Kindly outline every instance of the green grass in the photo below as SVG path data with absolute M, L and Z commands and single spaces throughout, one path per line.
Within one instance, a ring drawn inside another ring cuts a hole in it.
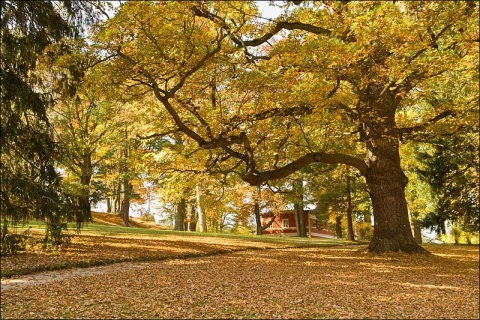
M 186 237 L 215 237 L 235 239 L 249 241 L 270 243 L 281 244 L 298 247 L 302 246 L 334 246 L 359 244 L 359 241 L 349 241 L 340 239 L 314 238 L 284 237 L 272 235 L 263 235 L 261 236 L 245 234 L 225 233 L 216 233 L 208 232 L 204 233 L 187 231 L 180 231 L 152 229 L 99 224 L 95 223 L 90 223 L 84 225 L 80 232 L 81 234 L 92 235 L 119 236 L 129 236 L 127 235 L 162 237 L 172 235 Z M 45 228 L 45 223 L 38 221 L 31 221 L 23 226 L 19 226 L 17 230 L 22 231 L 28 228 L 32 231 L 44 232 Z M 75 234 L 77 226 L 73 223 L 68 223 L 68 234 Z
M 358 244 L 358 242 L 349 241 L 338 239 L 316 238 L 283 237 L 271 235 L 265 235 L 259 236 L 255 235 L 228 233 L 216 233 L 208 232 L 202 233 L 198 232 L 166 230 L 148 229 L 141 228 L 105 225 L 91 223 L 83 228 L 81 232 L 83 234 L 109 235 L 110 236 L 130 234 L 152 236 L 162 236 L 173 235 L 185 237 L 195 236 L 196 237 L 215 237 L 235 239 L 249 241 L 272 243 L 296 246 L 333 246 L 351 244 Z

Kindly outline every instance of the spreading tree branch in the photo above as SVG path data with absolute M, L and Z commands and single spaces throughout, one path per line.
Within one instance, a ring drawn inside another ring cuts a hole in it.
M 284 178 L 305 167 L 312 163 L 317 162 L 332 164 L 343 164 L 355 167 L 362 175 L 366 175 L 367 170 L 367 166 L 364 161 L 352 156 L 344 154 L 336 153 L 313 152 L 307 154 L 288 164 L 280 168 L 274 170 L 261 172 L 255 171 L 256 172 L 250 171 L 241 178 L 253 185 L 258 185 L 267 181 Z
M 403 140 L 403 135 L 411 135 L 416 132 L 424 130 L 430 126 L 449 116 L 455 117 L 456 113 L 454 111 L 450 110 L 446 110 L 433 118 L 422 124 L 414 127 L 398 128 L 401 140 Z

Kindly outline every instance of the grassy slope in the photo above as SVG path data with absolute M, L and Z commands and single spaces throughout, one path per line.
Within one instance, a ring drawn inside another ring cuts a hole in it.
M 130 227 L 124 227 L 121 218 L 114 214 L 98 213 L 92 213 L 93 218 L 93 222 L 83 226 L 79 234 L 91 235 L 114 236 L 126 236 L 131 235 L 137 237 L 147 236 L 160 237 L 169 235 L 173 235 L 185 237 L 204 237 L 227 238 L 249 241 L 282 244 L 293 246 L 329 246 L 359 244 L 358 242 L 349 241 L 341 239 L 315 238 L 281 237 L 283 236 L 267 235 L 260 236 L 254 235 L 229 233 L 219 233 L 205 232 L 205 233 L 185 231 L 176 231 L 159 227 L 153 222 L 144 220 L 140 218 L 130 218 Z M 36 231 L 43 231 L 45 225 L 41 222 L 33 221 L 26 225 Z M 67 226 L 72 234 L 75 229 L 74 223 Z

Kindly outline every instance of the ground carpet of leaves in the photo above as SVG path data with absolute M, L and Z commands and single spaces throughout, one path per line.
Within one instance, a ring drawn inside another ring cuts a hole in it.
M 255 251 L 248 242 L 240 252 L 241 244 L 229 239 L 200 238 L 187 241 L 173 237 L 170 242 L 165 241 L 165 248 L 159 250 L 182 258 L 142 262 L 126 262 L 90 268 L 60 270 L 36 273 L 2 280 L 1 311 L 2 318 L 227 318 L 382 318 L 478 319 L 479 313 L 478 246 L 426 245 L 433 255 L 382 254 L 376 255 L 366 253 L 357 246 L 324 248 L 282 248 L 271 245 L 271 250 L 263 249 L 264 243 L 259 243 Z M 150 239 L 125 239 L 123 254 L 132 248 L 145 253 Z M 186 258 L 185 249 L 204 253 L 207 247 L 223 251 L 218 254 Z M 98 254 L 108 252 L 108 242 L 113 239 L 98 240 Z
M 2 276 L 27 274 L 37 271 L 60 269 L 71 267 L 86 267 L 110 264 L 114 262 L 139 261 L 147 261 L 220 254 L 241 250 L 252 249 L 277 248 L 282 247 L 281 245 L 250 241 L 245 241 L 226 238 L 218 239 L 206 237 L 186 236 L 186 237 L 171 235 L 161 237 L 153 236 L 127 234 L 123 236 L 117 236 L 83 235 L 73 236 L 71 244 L 54 252 L 41 252 L 41 243 L 37 244 L 37 249 L 20 252 L 13 256 L 1 256 L 1 263 Z

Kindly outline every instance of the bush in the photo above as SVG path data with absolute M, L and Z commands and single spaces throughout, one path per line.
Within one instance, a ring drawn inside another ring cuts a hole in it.
M 466 244 L 479 244 L 479 232 L 469 232 L 462 230 L 457 227 L 453 226 L 455 227 L 452 227 L 449 234 L 447 235 L 442 235 L 441 234 L 440 239 L 443 243 Z
M 238 226 L 231 230 L 231 233 L 241 234 L 242 235 L 255 234 L 256 230 L 251 228 L 252 227 Z
M 355 223 L 358 239 L 359 240 L 371 240 L 373 236 L 373 225 L 372 227 L 370 223 L 360 222 L 356 222 L 358 223 Z
M 68 234 L 64 233 L 67 229 L 67 223 L 63 222 L 51 223 L 53 222 L 48 222 L 47 225 L 46 232 L 43 244 L 43 250 L 58 249 L 60 246 L 69 244 L 71 239 Z
M 24 251 L 28 242 L 30 238 L 30 229 L 31 227 L 20 234 L 13 232 L 9 231 L 5 223 L 0 231 L 1 245 L 1 255 L 11 255 L 15 254 L 20 251 Z

